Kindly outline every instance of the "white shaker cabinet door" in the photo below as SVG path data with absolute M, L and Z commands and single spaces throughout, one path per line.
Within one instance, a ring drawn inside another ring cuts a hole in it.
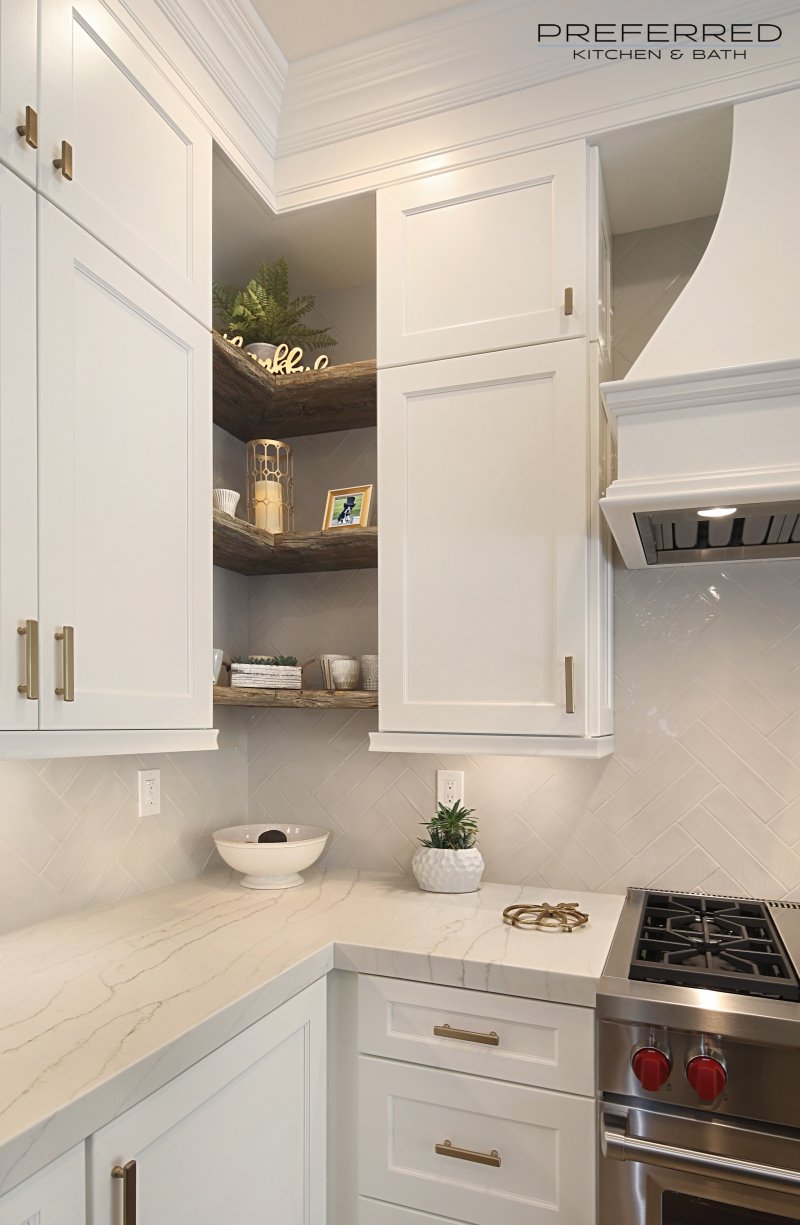
M 40 160 L 39 190 L 205 324 L 211 321 L 210 231 L 211 217 L 211 136 L 100 0 L 42 0 Z M 52 163 L 61 157 L 64 140 L 72 148 L 72 179 Z
M 31 116 L 26 126 L 27 107 L 38 113 L 37 72 L 37 0 L 0 0 L 0 163 L 4 163 L 31 184 L 35 184 L 37 171 L 36 134 L 36 115 Z M 21 126 L 26 129 L 21 135 L 17 129 Z
M 502 158 L 485 164 L 442 174 L 378 191 L 378 366 L 383 367 L 532 344 L 583 335 L 586 330 L 587 149 L 583 141 L 577 141 L 544 150 Z
M 126 1168 L 128 1184 L 135 1183 L 138 1211 L 136 1219 L 144 1225 L 325 1225 L 326 1170 L 325 983 L 321 980 L 218 1049 L 90 1138 L 88 1147 L 90 1216 L 93 1225 L 130 1225 L 131 1217 L 123 1215 L 124 1180 L 113 1175 L 114 1167 Z
M 197 728 L 211 726 L 211 379 L 211 333 L 50 204 L 41 201 L 39 241 L 39 434 L 41 726 L 52 730 Z M 54 639 L 66 626 L 73 629 L 73 645 Z M 62 691 L 74 681 L 74 701 Z
M 380 517 L 380 729 L 386 731 L 582 736 L 587 732 L 586 692 L 588 465 L 587 353 L 584 340 L 578 340 L 380 371 L 378 389 Z
M 38 724 L 35 678 L 26 667 L 26 657 L 35 662 L 37 607 L 37 500 L 36 305 L 36 200 L 34 190 L 5 168 L 0 166 L 0 730 L 34 730 Z M 29 683 L 34 693 L 20 693 L 18 687 Z
M 86 1178 L 84 1145 L 80 1144 L 10 1191 L 0 1197 L 0 1225 L 86 1225 Z

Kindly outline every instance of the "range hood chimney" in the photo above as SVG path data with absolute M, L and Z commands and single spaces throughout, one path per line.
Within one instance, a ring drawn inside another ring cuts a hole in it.
M 706 251 L 686 287 L 624 379 L 601 385 L 606 409 L 617 435 L 618 473 L 600 502 L 627 567 L 800 556 L 800 158 L 796 139 L 800 128 L 800 89 L 735 105 L 730 171 L 720 215 Z

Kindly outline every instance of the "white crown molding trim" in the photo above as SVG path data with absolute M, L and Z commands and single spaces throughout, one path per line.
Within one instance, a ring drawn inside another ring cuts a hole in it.
M 620 65 L 573 60 L 571 50 L 539 47 L 536 40 L 539 20 L 553 21 L 552 7 L 543 0 L 478 0 L 290 64 L 277 155 L 284 157 L 493 98 L 562 78 L 587 75 L 600 67 L 619 72 Z M 705 2 L 699 15 L 696 2 L 670 14 L 671 20 L 723 17 L 729 21 L 753 7 L 745 0 Z M 797 0 L 786 0 L 771 11 L 771 19 L 798 12 Z M 642 17 L 631 9 L 631 20 Z M 625 20 L 625 12 L 614 15 Z
M 600 388 L 608 412 L 615 418 L 633 414 L 692 409 L 720 404 L 731 405 L 787 396 L 800 397 L 800 358 L 782 361 L 750 364 L 729 368 L 644 379 L 626 379 L 601 383 Z

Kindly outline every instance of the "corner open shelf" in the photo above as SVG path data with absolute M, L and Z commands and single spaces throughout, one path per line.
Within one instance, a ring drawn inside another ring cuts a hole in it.
M 214 686 L 214 705 L 246 707 L 260 707 L 294 709 L 306 708 L 329 709 L 369 709 L 378 707 L 378 693 L 374 691 L 339 690 L 253 689 Z
M 269 373 L 250 357 L 218 335 L 213 334 L 213 351 L 214 422 L 242 441 L 264 436 L 284 438 L 375 426 L 377 413 L 377 378 L 375 361 L 367 361 L 331 366 L 324 370 L 276 376 Z
M 247 575 L 312 572 L 375 568 L 377 564 L 377 527 L 357 528 L 351 527 L 326 531 L 281 533 L 274 535 L 215 510 L 213 514 L 213 559 L 215 565 Z

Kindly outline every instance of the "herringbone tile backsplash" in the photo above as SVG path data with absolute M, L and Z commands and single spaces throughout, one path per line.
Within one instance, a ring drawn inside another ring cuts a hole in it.
M 210 831 L 249 818 L 315 822 L 334 831 L 328 862 L 407 872 L 421 821 L 432 812 L 436 768 L 442 764 L 466 770 L 466 801 L 478 809 L 488 879 L 575 889 L 621 890 L 633 882 L 800 899 L 800 562 L 766 562 L 618 573 L 616 579 L 616 754 L 601 762 L 505 758 L 453 759 L 369 754 L 366 734 L 378 725 L 374 712 L 221 712 L 220 752 L 146 759 L 162 768 L 162 815 L 142 822 L 135 816 L 135 758 L 0 763 L 0 930 L 12 929 L 62 912 L 152 888 L 197 873 L 215 858 Z M 330 649 L 356 654 L 377 650 L 376 575 L 370 571 L 251 580 L 215 570 L 215 641 L 230 654 L 278 649 L 308 658 Z M 620 377 L 696 266 L 712 223 L 705 219 L 615 239 L 615 365 Z M 317 526 L 327 488 L 374 479 L 374 450 L 371 430 L 297 441 L 298 525 Z M 235 486 L 241 472 L 240 449 L 232 443 L 217 449 L 215 482 Z M 369 291 L 347 295 L 343 319 L 366 317 Z M 349 359 L 375 351 L 371 336 L 361 351 L 350 339 Z

